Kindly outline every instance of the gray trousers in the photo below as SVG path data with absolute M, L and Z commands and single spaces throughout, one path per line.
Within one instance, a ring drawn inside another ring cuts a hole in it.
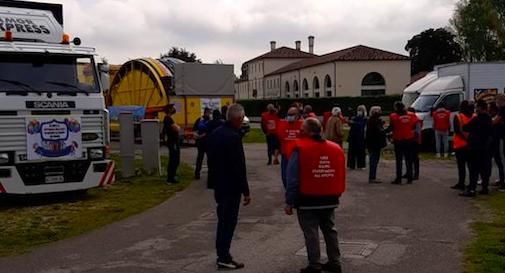
M 321 257 L 320 251 L 319 228 L 322 231 L 326 245 L 327 256 L 330 264 L 340 265 L 340 252 L 338 242 L 338 234 L 335 225 L 335 208 L 329 209 L 298 209 L 297 213 L 300 226 L 304 234 L 309 263 L 309 267 L 320 269 L 321 265 L 320 259 Z
M 443 155 L 448 154 L 449 148 L 448 135 L 448 131 L 444 132 L 435 131 L 436 149 L 436 153 Z M 442 147 L 443 145 L 443 149 L 442 151 Z

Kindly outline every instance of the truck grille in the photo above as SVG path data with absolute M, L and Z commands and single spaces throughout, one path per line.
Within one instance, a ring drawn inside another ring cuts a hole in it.
M 27 139 L 25 129 L 25 117 L 15 116 L 0 116 L 0 151 L 11 151 L 16 152 L 17 158 L 26 158 L 27 151 L 26 148 L 26 143 Z M 96 115 L 81 115 L 81 126 L 82 134 L 92 134 L 98 136 L 86 141 L 83 140 L 82 145 L 84 152 L 87 148 L 96 147 L 101 147 L 105 146 L 104 127 L 105 127 L 104 116 L 100 114 Z
M 75 160 L 73 161 L 55 161 L 40 163 L 25 163 L 16 165 L 16 168 L 22 179 L 24 184 L 28 186 L 47 184 L 44 179 L 48 176 L 60 175 L 64 177 L 64 181 L 60 183 L 73 183 L 82 182 L 91 163 L 90 161 L 82 160 Z

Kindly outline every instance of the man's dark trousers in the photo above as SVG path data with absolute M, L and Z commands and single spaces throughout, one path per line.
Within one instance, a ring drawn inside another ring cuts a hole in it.
M 405 159 L 406 165 L 406 174 L 408 181 L 412 181 L 413 177 L 413 146 L 415 143 L 414 141 L 403 140 L 399 141 L 394 141 L 394 145 L 396 164 L 396 181 L 401 181 L 402 173 L 402 165 L 403 159 Z
M 175 179 L 177 169 L 180 163 L 180 149 L 178 141 L 173 143 L 168 143 L 169 157 L 169 159 L 167 171 L 167 181 L 172 183 Z
M 216 245 L 218 260 L 222 262 L 228 262 L 232 260 L 230 249 L 233 236 L 237 223 L 241 199 L 241 193 L 234 194 L 230 193 L 225 195 L 216 195 L 215 198 L 217 205 L 217 212 L 218 220 L 216 241 Z
M 326 245 L 326 249 L 329 263 L 336 266 L 340 266 L 340 254 L 337 231 L 335 227 L 335 211 L 334 207 L 329 209 L 298 209 L 297 213 L 300 226 L 304 234 L 306 247 L 309 261 L 309 267 L 316 269 L 321 269 L 321 261 L 320 263 L 321 256 L 320 251 L 319 228 L 322 231 Z
M 492 163 L 491 154 L 489 151 L 476 149 L 477 150 L 470 150 L 469 153 L 470 180 L 470 184 L 468 188 L 469 191 L 475 191 L 477 187 L 478 178 L 481 177 L 482 181 L 482 190 L 488 190 L 490 175 L 491 175 Z
M 195 170 L 195 176 L 200 176 L 201 171 L 205 154 L 206 152 L 206 147 L 204 143 L 204 142 L 203 138 L 202 140 L 198 140 L 196 141 L 197 151 L 197 156 Z
M 465 186 L 466 174 L 466 169 L 469 168 L 470 163 L 469 162 L 469 152 L 467 148 L 465 147 L 466 148 L 461 148 L 455 151 L 457 163 L 458 171 L 458 185 L 463 186 Z

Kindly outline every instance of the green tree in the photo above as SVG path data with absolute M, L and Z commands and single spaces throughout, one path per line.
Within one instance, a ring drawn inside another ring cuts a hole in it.
M 463 49 L 465 59 L 469 61 L 492 61 L 505 59 L 505 1 L 501 0 L 461 0 L 456 6 L 456 10 L 450 23 L 456 33 L 458 41 Z
M 432 71 L 435 65 L 461 61 L 462 57 L 462 51 L 460 46 L 455 40 L 455 35 L 443 28 L 439 28 L 437 29 L 428 29 L 412 37 L 407 43 L 405 48 L 409 53 L 412 60 L 412 74 L 416 74 L 423 71 Z
M 160 58 L 169 57 L 176 58 L 182 60 L 186 62 L 194 62 L 201 63 L 201 60 L 197 58 L 196 54 L 188 51 L 184 48 L 172 47 L 169 51 L 168 53 L 162 54 L 161 54 Z

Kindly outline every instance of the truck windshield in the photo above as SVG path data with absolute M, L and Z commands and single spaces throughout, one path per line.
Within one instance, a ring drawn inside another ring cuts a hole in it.
M 402 101 L 406 107 L 410 107 L 417 98 L 419 97 L 419 93 L 417 92 L 405 92 L 402 97 Z
M 434 107 L 435 102 L 439 99 L 439 95 L 421 95 L 416 99 L 412 105 L 412 106 L 416 111 L 417 112 L 427 112 L 431 111 L 432 107 Z
M 74 93 L 88 93 L 99 92 L 98 83 L 93 59 L 91 56 L 73 55 L 37 54 L 23 54 L 0 54 L 0 92 L 51 92 Z

